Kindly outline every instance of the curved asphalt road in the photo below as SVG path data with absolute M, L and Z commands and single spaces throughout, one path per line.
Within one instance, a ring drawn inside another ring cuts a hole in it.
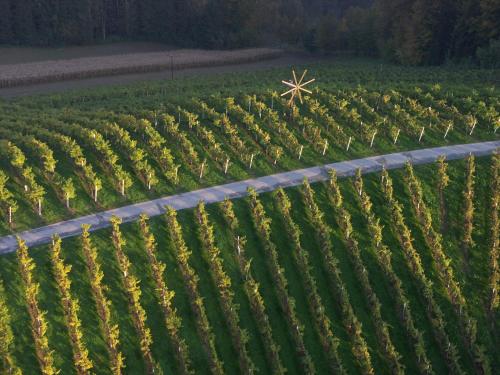
M 23 232 L 18 234 L 30 247 L 43 244 L 50 243 L 52 235 L 57 234 L 64 238 L 80 235 L 82 224 L 91 224 L 91 231 L 110 226 L 109 220 L 114 215 L 119 217 L 125 222 L 135 221 L 142 212 L 151 217 L 160 215 L 165 212 L 164 207 L 168 205 L 177 210 L 195 207 L 201 199 L 209 203 L 219 202 L 228 197 L 232 199 L 246 196 L 248 187 L 252 187 L 258 192 L 272 191 L 278 187 L 295 186 L 301 184 L 305 178 L 312 182 L 322 181 L 328 179 L 328 170 L 335 169 L 339 177 L 351 176 L 360 168 L 365 173 L 380 171 L 384 166 L 388 169 L 402 168 L 408 160 L 415 164 L 422 164 L 434 162 L 438 156 L 443 155 L 449 160 L 464 158 L 471 153 L 477 156 L 490 155 L 500 148 L 500 141 L 487 142 L 423 149 L 390 154 L 334 163 L 321 166 L 291 171 L 202 189 L 135 204 L 99 213 L 81 217 Z M 17 247 L 16 236 L 12 235 L 0 238 L 0 255 L 15 251 Z

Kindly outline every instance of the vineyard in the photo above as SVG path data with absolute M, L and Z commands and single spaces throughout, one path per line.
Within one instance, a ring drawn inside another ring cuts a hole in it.
M 89 234 L 87 226 L 82 236 L 61 241 L 57 236 L 49 246 L 29 249 L 20 241 L 18 253 L 0 257 L 0 364 L 7 373 L 130 373 L 294 373 L 492 374 L 500 364 L 497 341 L 499 312 L 498 215 L 500 155 L 448 162 L 441 159 L 433 165 L 407 167 L 400 170 L 339 179 L 332 169 L 328 182 L 283 189 L 259 195 L 250 190 L 249 197 L 206 206 L 202 201 L 195 209 L 178 212 L 168 209 L 164 216 L 150 219 L 143 215 L 138 222 L 123 224 L 116 218 L 111 228 Z
M 273 87 L 269 72 L 224 77 L 223 84 L 213 78 L 185 80 L 186 89 L 181 90 L 176 81 L 121 89 L 96 90 L 92 92 L 34 98 L 1 103 L 2 117 L 0 121 L 0 234 L 6 234 L 89 213 L 201 187 L 315 165 L 366 156 L 426 147 L 498 139 L 500 123 L 500 98 L 496 89 L 485 86 L 491 81 L 486 71 L 443 72 L 430 69 L 424 72 L 394 68 L 385 71 L 372 65 L 347 67 L 341 64 L 335 68 L 315 66 L 319 84 L 305 101 L 291 110 Z M 445 78 L 448 86 L 430 83 Z M 255 83 L 255 77 L 265 83 Z
M 110 228 L 94 231 L 85 224 L 80 235 L 65 239 L 55 236 L 49 245 L 30 248 L 20 239 L 17 252 L 0 256 L 0 373 L 15 374 L 257 374 L 494 374 L 500 366 L 499 335 L 499 248 L 500 153 L 454 161 L 441 157 L 432 165 L 408 165 L 401 169 L 342 178 L 330 169 L 327 181 L 258 194 L 250 189 L 247 197 L 180 210 L 165 207 L 165 215 L 124 223 L 114 216 Z M 0 101 L 0 236 L 137 202 L 231 182 L 345 160 L 430 147 L 499 140 L 500 102 L 494 71 L 453 68 L 403 68 L 350 58 L 307 67 L 316 80 L 312 93 L 291 109 L 280 95 L 279 78 L 288 78 L 289 70 L 277 69 L 247 73 L 218 75 Z

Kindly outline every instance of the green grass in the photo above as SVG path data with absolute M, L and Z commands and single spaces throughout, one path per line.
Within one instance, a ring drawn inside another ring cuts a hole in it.
M 447 191 L 447 202 L 449 213 L 449 230 L 444 233 L 444 250 L 450 258 L 471 314 L 478 321 L 478 340 L 485 347 L 493 369 L 500 367 L 498 346 L 485 311 L 488 294 L 488 203 L 491 157 L 477 158 L 474 238 L 477 245 L 472 249 L 470 271 L 465 272 L 460 244 L 462 191 L 465 177 L 464 161 L 449 162 L 451 181 Z M 417 373 L 416 360 L 394 309 L 395 301 L 378 264 L 349 178 L 340 181 L 346 209 L 351 213 L 356 237 L 374 289 L 382 304 L 382 317 L 390 326 L 391 336 L 408 374 Z M 403 258 L 402 251 L 391 228 L 388 210 L 379 187 L 380 174 L 371 174 L 364 177 L 366 188 L 374 204 L 374 210 L 384 226 L 384 243 L 392 250 L 394 271 L 400 277 L 418 328 L 423 332 L 427 352 L 436 374 L 447 373 L 446 360 L 441 356 L 425 311 L 425 307 Z M 290 374 L 300 373 L 292 340 L 281 312 L 267 267 L 262 247 L 253 227 L 246 198 L 234 201 L 242 232 L 247 238 L 247 256 L 252 259 L 252 272 L 259 283 L 273 330 L 274 339 L 281 347 L 280 358 Z M 137 222 L 121 226 L 127 243 L 124 249 L 133 264 L 132 269 L 141 281 L 142 301 L 154 339 L 153 355 L 166 373 L 176 373 L 176 364 L 161 312 L 154 295 L 154 283 L 148 270 L 147 261 Z M 196 231 L 196 222 L 193 210 L 183 210 L 178 215 L 187 245 L 192 251 L 190 262 L 200 278 L 199 286 L 216 339 L 216 346 L 227 373 L 239 372 L 235 352 L 217 300 L 217 292 L 210 276 L 207 260 L 202 253 Z M 107 293 L 112 302 L 113 317 L 119 323 L 121 348 L 126 358 L 126 373 L 144 373 L 144 366 L 114 257 L 110 229 L 96 231 L 91 238 L 98 249 L 105 276 L 103 282 L 108 286 Z M 289 293 L 296 300 L 298 317 L 305 326 L 305 342 L 319 373 L 327 373 L 327 362 L 314 328 L 301 278 L 293 261 L 283 223 L 270 193 L 260 195 L 267 213 L 272 220 L 272 239 L 278 247 L 279 259 L 289 283 Z M 339 352 L 344 365 L 351 374 L 357 372 L 348 337 L 342 323 L 338 303 L 331 292 L 311 225 L 305 216 L 299 188 L 288 188 L 287 192 L 293 205 L 293 217 L 302 231 L 301 242 L 309 255 L 312 271 L 333 330 L 340 341 Z M 376 373 L 388 373 L 388 367 L 377 339 L 365 298 L 355 276 L 348 252 L 344 246 L 323 184 L 313 184 L 318 205 L 325 214 L 325 220 L 332 229 L 332 244 L 355 312 L 362 323 Z M 164 217 L 151 219 L 151 229 L 157 239 L 159 259 L 167 265 L 165 280 L 175 293 L 174 304 L 183 320 L 181 335 L 187 342 L 193 366 L 197 373 L 208 373 L 208 364 L 199 340 L 189 302 L 175 258 L 175 250 L 169 238 Z M 83 333 L 97 374 L 108 374 L 105 345 L 98 328 L 98 322 L 78 238 L 63 240 L 63 254 L 66 262 L 73 267 L 70 275 L 73 293 L 80 301 Z M 209 204 L 208 210 L 226 271 L 231 279 L 239 312 L 241 327 L 248 331 L 250 338 L 248 346 L 250 356 L 262 374 L 270 371 L 252 313 L 242 286 L 242 277 L 237 266 L 230 233 L 217 206 Z M 56 364 L 65 374 L 73 373 L 71 350 L 58 295 L 50 268 L 49 249 L 45 246 L 29 251 L 37 266 L 35 277 L 41 285 L 39 297 L 41 308 L 48 311 L 49 341 L 55 352 Z M 0 276 L 6 286 L 7 302 L 13 318 L 12 328 L 15 334 L 14 357 L 25 373 L 37 373 L 38 369 L 15 256 L 11 254 L 0 257 Z M 458 329 L 458 320 L 433 269 L 432 256 L 423 239 L 402 181 L 404 170 L 390 172 L 395 182 L 395 195 L 405 207 L 405 217 L 415 239 L 414 245 L 422 258 L 426 274 L 433 282 L 436 298 L 446 317 L 448 334 L 462 356 L 460 362 L 466 372 L 471 373 L 473 368 Z M 426 201 L 432 211 L 435 224 L 439 227 L 435 179 L 436 165 L 414 167 L 416 174 L 422 181 Z

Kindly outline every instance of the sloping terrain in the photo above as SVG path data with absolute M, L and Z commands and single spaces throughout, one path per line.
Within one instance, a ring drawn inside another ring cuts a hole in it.
M 260 373 L 300 373 L 309 372 L 390 373 L 482 373 L 500 366 L 497 339 L 498 303 L 498 242 L 499 156 L 422 166 L 338 180 L 334 174 L 328 182 L 287 189 L 214 205 L 167 214 L 159 218 L 121 225 L 77 238 L 34 249 L 0 257 L 0 275 L 5 289 L 0 294 L 2 329 L 11 328 L 14 336 L 5 342 L 9 358 L 27 373 L 38 373 L 40 364 L 69 373 L 93 364 L 92 372 L 107 373 L 123 359 L 124 373 L 145 373 L 155 368 L 169 374 L 192 370 L 201 373 L 251 373 L 256 366 Z M 100 297 L 111 301 L 108 314 L 99 313 Z M 43 330 L 34 330 L 42 340 L 33 342 L 32 325 L 42 324 Z M 80 336 L 67 327 L 77 317 Z M 117 324 L 113 342 L 105 328 Z M 80 309 L 73 302 L 78 298 Z

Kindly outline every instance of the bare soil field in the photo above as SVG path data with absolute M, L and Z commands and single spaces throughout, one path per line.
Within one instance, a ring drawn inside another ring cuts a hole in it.
M 73 90 L 82 90 L 105 86 L 107 87 L 118 86 L 150 81 L 167 80 L 172 78 L 171 72 L 168 70 L 143 73 L 123 74 L 90 78 L 51 82 L 29 85 L 0 88 L 0 98 L 9 99 L 13 99 L 17 97 L 23 97 L 42 94 L 48 94 L 66 92 Z M 334 61 L 336 57 L 320 56 L 316 56 L 300 53 L 285 53 L 276 58 L 251 62 L 228 65 L 209 66 L 188 68 L 174 71 L 174 79 L 182 79 L 186 77 L 198 77 L 228 73 L 233 73 L 263 70 L 282 67 L 289 67 L 320 62 Z
M 29 47 L 7 46 L 0 45 L 0 65 L 29 63 L 33 62 L 51 60 L 59 60 L 116 55 L 138 53 L 161 52 L 169 51 L 176 48 L 165 44 L 150 42 L 114 42 L 112 43 L 84 46 L 50 47 Z
M 174 70 L 207 66 L 216 66 L 264 60 L 278 57 L 284 52 L 280 49 L 262 48 L 253 48 L 228 51 L 186 50 L 175 50 L 158 52 L 134 53 L 104 56 L 98 56 L 59 60 L 50 60 L 25 63 L 0 65 L 0 88 L 39 83 L 88 78 L 121 74 L 154 72 L 169 69 Z

